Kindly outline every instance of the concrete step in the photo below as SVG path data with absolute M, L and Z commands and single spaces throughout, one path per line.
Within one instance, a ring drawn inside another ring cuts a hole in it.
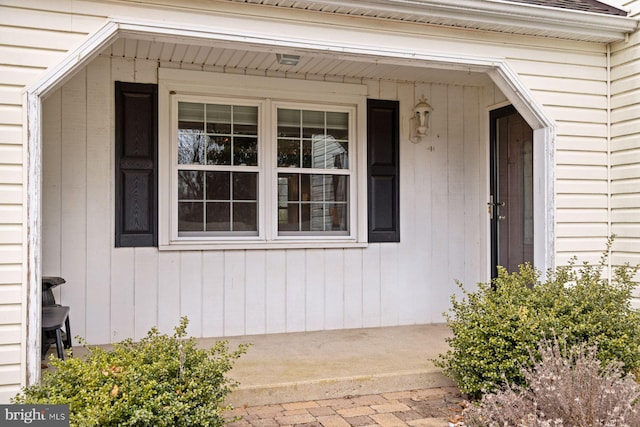
M 390 392 L 453 386 L 452 382 L 433 364 L 433 359 L 448 349 L 445 339 L 451 333 L 444 324 L 407 326 L 264 335 L 225 338 L 232 349 L 241 343 L 249 343 L 252 347 L 236 363 L 229 376 L 241 384 L 227 400 L 236 407 L 336 398 Z M 207 345 L 207 340 L 199 340 L 203 345 Z

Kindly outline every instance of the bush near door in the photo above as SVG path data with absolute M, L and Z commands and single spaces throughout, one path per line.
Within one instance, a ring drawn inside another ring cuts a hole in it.
M 521 368 L 531 366 L 530 351 L 535 352 L 541 339 L 556 337 L 565 341 L 569 347 L 584 343 L 589 346 L 597 346 L 597 358 L 605 365 L 612 361 L 621 361 L 625 373 L 635 371 L 640 365 L 640 313 L 631 307 L 632 290 L 637 286 L 632 279 L 639 269 L 627 265 L 616 268 L 611 281 L 601 276 L 607 259 L 605 254 L 598 266 L 585 265 L 577 266 L 574 259 L 570 264 L 548 272 L 545 280 L 541 280 L 541 273 L 530 265 L 523 265 L 518 272 L 510 274 L 499 268 L 499 276 L 491 283 L 479 284 L 476 292 L 464 292 L 462 300 L 452 296 L 452 309 L 445 316 L 454 336 L 448 339 L 450 350 L 440 356 L 436 362 L 458 385 L 462 392 L 473 398 L 498 389 L 506 383 L 520 385 L 526 384 Z

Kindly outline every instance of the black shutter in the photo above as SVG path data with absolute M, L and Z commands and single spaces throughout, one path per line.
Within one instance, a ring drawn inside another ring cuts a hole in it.
M 368 174 L 368 242 L 400 242 L 399 213 L 399 101 L 376 100 L 369 99 L 367 106 Z
M 157 246 L 157 89 L 157 85 L 119 82 L 115 82 L 115 247 L 126 247 Z

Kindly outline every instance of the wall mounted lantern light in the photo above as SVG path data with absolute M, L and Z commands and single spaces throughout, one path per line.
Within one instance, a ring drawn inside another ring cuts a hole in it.
M 410 138 L 411 142 L 416 143 L 421 142 L 424 136 L 428 135 L 430 115 L 433 109 L 427 102 L 424 96 L 422 96 L 419 101 L 413 109 L 413 114 L 410 120 Z

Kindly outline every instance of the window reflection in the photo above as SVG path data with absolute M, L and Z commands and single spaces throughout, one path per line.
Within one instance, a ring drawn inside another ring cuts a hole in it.
M 280 173 L 278 177 L 278 217 L 279 231 L 312 231 L 325 232 L 329 231 L 348 232 L 348 201 L 349 177 L 345 175 L 297 174 Z
M 348 122 L 348 113 L 282 109 L 278 109 L 278 148 L 277 161 L 278 167 L 286 167 L 332 169 L 348 169 L 348 139 L 349 135 Z
M 178 176 L 178 231 L 257 231 L 258 220 L 257 215 L 258 192 L 257 188 L 258 182 L 256 173 L 217 171 L 204 171 L 180 170 Z
M 256 166 L 258 162 L 258 108 L 253 106 L 240 106 L 178 102 L 178 164 L 225 165 Z

